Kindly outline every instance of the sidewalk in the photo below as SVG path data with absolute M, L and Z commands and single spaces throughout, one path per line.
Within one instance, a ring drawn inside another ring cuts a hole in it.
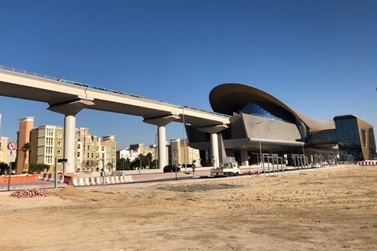
M 49 189 L 54 189 L 55 187 L 55 182 L 53 181 L 36 180 L 34 181 L 27 181 L 13 182 L 7 183 L 9 182 L 4 182 L 0 183 L 0 192 L 3 191 L 12 191 L 26 189 L 38 188 Z M 67 186 L 67 184 L 63 183 L 57 183 L 58 188 Z

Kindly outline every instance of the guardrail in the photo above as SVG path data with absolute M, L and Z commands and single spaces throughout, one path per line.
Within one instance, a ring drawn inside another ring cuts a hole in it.
M 6 66 L 0 65 L 0 69 L 3 70 L 19 73 L 30 76 L 40 77 L 41 78 L 53 80 L 57 80 L 59 78 L 52 77 L 44 74 L 40 74 L 33 72 L 31 72 L 24 70 L 17 69 L 12 67 L 8 67 Z

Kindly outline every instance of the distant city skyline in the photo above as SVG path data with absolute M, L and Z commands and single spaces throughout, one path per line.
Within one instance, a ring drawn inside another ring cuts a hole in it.
M 280 0 L 262 1 L 252 0 L 235 2 L 222 0 L 190 1 L 163 0 L 159 1 L 127 1 L 73 0 L 57 1 L 38 0 L 34 1 L 3 1 L 0 19 L 2 43 L 0 65 L 99 86 L 164 101 L 173 104 L 212 111 L 208 98 L 210 91 L 220 83 L 240 83 L 252 86 L 269 93 L 297 111 L 314 119 L 329 120 L 339 115 L 353 114 L 376 126 L 377 118 L 375 114 L 377 77 L 377 14 L 377 1 L 371 0 L 356 1 L 352 0 L 314 1 Z M 114 135 L 120 148 L 135 143 L 154 144 L 157 131 L 155 126 L 145 124 L 140 117 L 88 110 L 83 110 L 77 116 L 76 127 L 89 127 L 95 135 Z M 1 137 L 8 137 L 10 142 L 16 140 L 20 117 L 34 116 L 36 125 L 64 125 L 63 115 L 48 111 L 46 104 L 0 96 Z M 182 124 L 173 122 L 166 127 L 167 139 L 185 138 Z

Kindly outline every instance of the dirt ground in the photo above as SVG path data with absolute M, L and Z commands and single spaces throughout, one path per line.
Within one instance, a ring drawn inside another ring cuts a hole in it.
M 0 251 L 27 250 L 212 250 L 377 250 L 377 167 L 340 166 L 319 169 L 288 172 L 281 174 L 209 179 L 192 179 L 188 181 L 176 181 L 160 183 L 150 183 L 78 188 L 71 187 L 49 190 L 54 196 L 17 199 L 10 196 L 11 192 L 0 193 Z

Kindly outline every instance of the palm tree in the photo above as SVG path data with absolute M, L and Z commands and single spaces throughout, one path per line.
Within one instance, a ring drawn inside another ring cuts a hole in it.
M 109 171 L 112 170 L 113 166 L 114 165 L 110 162 L 108 162 L 106 166 L 107 166 Z
M 146 157 L 145 155 L 146 162 L 149 164 L 147 164 L 150 169 L 151 165 L 151 164 L 153 157 L 151 153 L 147 153 Z
M 27 142 L 29 143 L 25 143 L 22 147 L 21 150 L 23 153 L 23 167 L 25 170 L 25 165 L 28 151 L 29 152 L 31 152 L 32 145 L 30 144 L 32 143 Z
M 143 167 L 147 166 L 146 165 L 146 157 L 142 154 L 140 153 L 138 157 L 140 159 L 139 166 L 139 170 Z
M 126 158 L 122 158 L 118 160 L 116 165 L 116 169 L 118 170 L 122 170 L 129 169 L 130 167 L 130 160 L 129 158 L 125 159 Z

